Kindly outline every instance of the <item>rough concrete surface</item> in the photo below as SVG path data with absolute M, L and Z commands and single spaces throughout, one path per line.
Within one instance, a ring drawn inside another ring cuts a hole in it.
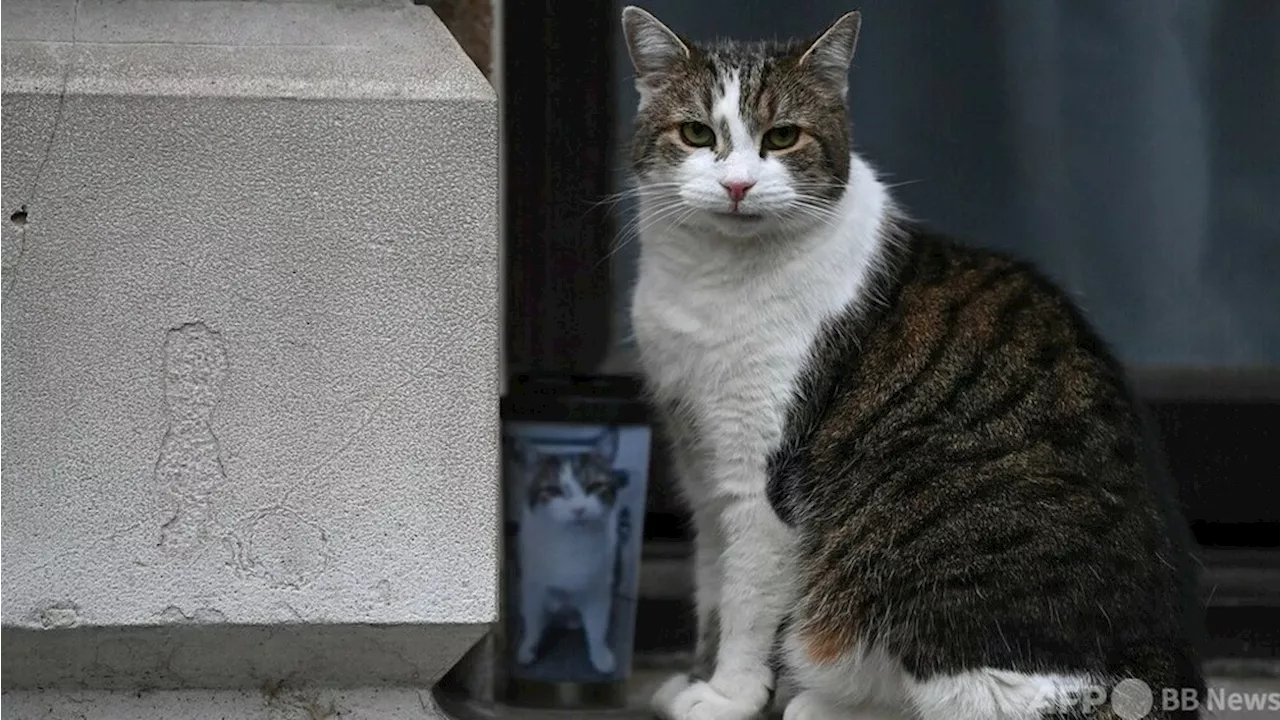
M 442 720 L 448 716 L 441 711 L 428 690 L 405 688 L 357 688 L 345 690 L 302 688 L 280 685 L 247 690 L 189 690 L 130 693 L 106 691 L 17 691 L 3 693 L 4 717 L 38 720 L 83 720 L 87 718 L 108 718 L 123 720 L 331 720 Z
M 399 2 L 287 3 L 14 0 L 5 9 L 3 29 L 3 635 L 6 689 L 49 685 L 128 686 L 146 677 L 153 687 L 241 687 L 292 678 L 346 684 L 432 681 L 482 635 L 497 613 L 497 114 L 492 89 L 428 9 Z

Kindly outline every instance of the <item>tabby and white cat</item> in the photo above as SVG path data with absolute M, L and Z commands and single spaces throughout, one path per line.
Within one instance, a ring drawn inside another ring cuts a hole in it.
M 640 201 L 641 257 L 632 315 L 646 381 L 670 431 L 680 484 L 694 515 L 698 659 L 693 676 L 674 677 L 655 694 L 654 709 L 671 720 L 726 720 L 753 717 L 768 704 L 780 679 L 796 694 L 784 707 L 785 720 L 1038 718 L 1055 712 L 1113 718 L 1117 707 L 1096 704 L 1120 679 L 1135 678 L 1154 688 L 1204 688 L 1194 648 L 1199 615 L 1184 523 L 1152 460 L 1155 454 L 1118 363 L 1065 294 L 1025 264 L 933 235 L 899 213 L 869 165 L 851 151 L 845 95 L 861 18 L 850 12 L 809 42 L 696 44 L 680 37 L 647 12 L 630 6 L 621 15 L 640 97 L 631 157 Z M 1156 717 L 1182 717 L 1157 706 Z
M 518 535 L 520 607 L 523 629 L 516 660 L 525 666 L 534 662 L 545 630 L 558 620 L 564 627 L 582 627 L 586 638 L 589 661 L 597 673 L 613 674 L 617 661 L 608 645 L 618 545 L 617 500 L 620 483 L 612 467 L 618 439 L 616 431 L 605 431 L 588 452 L 566 454 L 541 453 L 525 443 L 517 449 L 527 473 L 527 494 L 522 505 Z

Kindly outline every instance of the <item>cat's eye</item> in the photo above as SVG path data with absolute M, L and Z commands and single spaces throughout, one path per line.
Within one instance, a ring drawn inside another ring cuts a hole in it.
M 765 150 L 785 150 L 795 145 L 798 141 L 800 137 L 800 131 L 798 127 L 794 126 L 779 126 L 771 129 L 765 133 L 763 140 L 763 146 Z
M 702 123 L 696 122 L 686 122 L 680 126 L 680 132 L 681 138 L 688 146 L 699 148 L 712 146 L 715 142 L 715 135 L 713 130 L 708 126 Z

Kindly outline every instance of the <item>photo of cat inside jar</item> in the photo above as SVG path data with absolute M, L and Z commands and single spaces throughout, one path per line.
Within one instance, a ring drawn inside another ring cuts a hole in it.
M 541 682 L 608 682 L 628 674 L 634 635 L 635 606 L 650 443 L 649 426 L 608 426 L 550 423 L 509 423 L 504 437 L 507 545 L 506 585 L 508 668 L 512 677 Z

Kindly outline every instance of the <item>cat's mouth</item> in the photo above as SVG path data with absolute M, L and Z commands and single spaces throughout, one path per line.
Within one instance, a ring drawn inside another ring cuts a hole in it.
M 746 222 L 762 220 L 764 215 L 756 213 L 749 213 L 737 211 L 711 211 L 715 216 L 728 219 Z

